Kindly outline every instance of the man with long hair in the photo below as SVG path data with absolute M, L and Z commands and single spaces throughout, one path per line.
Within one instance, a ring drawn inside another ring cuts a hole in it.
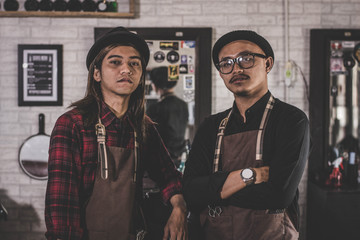
M 142 190 L 142 177 L 145 169 L 161 189 L 164 203 L 172 205 L 172 212 L 164 229 L 164 239 L 187 239 L 186 206 L 181 193 L 181 174 L 177 172 L 161 139 L 153 123 L 145 114 L 145 72 L 149 57 L 149 49 L 144 39 L 122 27 L 113 29 L 97 40 L 88 52 L 86 63 L 89 71 L 87 89 L 85 97 L 71 105 L 72 109 L 59 117 L 52 133 L 49 152 L 49 178 L 47 187 L 45 217 L 47 229 L 46 235 L 47 239 L 60 239 L 119 240 L 146 239 L 147 225 L 141 208 Z

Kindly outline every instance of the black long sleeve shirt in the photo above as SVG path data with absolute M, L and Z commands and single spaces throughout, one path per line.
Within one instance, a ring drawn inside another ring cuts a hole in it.
M 277 209 L 291 207 L 298 214 L 298 191 L 297 189 L 301 179 L 309 152 L 309 125 L 307 117 L 302 111 L 275 98 L 275 103 L 270 115 L 265 132 L 264 139 L 263 160 L 265 165 L 269 166 L 269 181 L 265 183 L 251 185 L 235 193 L 229 198 L 221 201 L 220 192 L 229 172 L 221 170 L 215 173 L 212 173 L 215 146 L 218 127 L 222 119 L 226 117 L 230 109 L 220 113 L 208 117 L 200 126 L 194 139 L 189 157 L 186 163 L 184 178 L 184 196 L 190 210 L 195 212 L 199 212 L 209 204 L 228 205 L 228 204 L 244 208 L 257 209 Z M 258 129 L 265 107 L 270 96 L 269 92 L 246 111 L 246 121 L 245 124 L 235 104 L 233 106 L 233 112 L 227 125 L 225 132 L 225 136 L 237 133 Z
M 181 154 L 185 149 L 185 142 L 184 138 L 189 116 L 187 103 L 173 94 L 168 94 L 162 98 L 162 100 L 155 104 L 149 106 L 147 113 L 152 120 L 157 123 L 156 127 L 168 150 L 171 156 L 174 158 L 181 156 Z

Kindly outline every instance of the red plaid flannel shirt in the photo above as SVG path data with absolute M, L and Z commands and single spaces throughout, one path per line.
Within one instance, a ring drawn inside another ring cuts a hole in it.
M 83 125 L 82 117 L 75 108 L 58 118 L 52 133 L 49 152 L 49 175 L 46 196 L 45 219 L 47 228 L 46 237 L 49 239 L 61 239 L 65 240 L 72 239 L 81 240 L 84 232 L 84 212 L 85 204 L 92 192 L 97 164 L 97 144 L 95 132 L 95 128 L 85 129 Z M 176 169 L 154 125 L 151 125 L 146 143 L 141 149 L 141 158 L 143 169 L 147 171 L 149 175 L 159 186 L 162 190 L 163 201 L 167 203 L 171 197 L 181 191 L 181 175 Z M 133 131 L 127 114 L 121 119 L 117 118 L 104 103 L 102 103 L 101 118 L 102 122 L 106 128 L 106 145 L 134 149 L 134 140 Z

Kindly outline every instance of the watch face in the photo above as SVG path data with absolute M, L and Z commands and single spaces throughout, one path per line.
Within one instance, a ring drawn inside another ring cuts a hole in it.
M 253 173 L 252 170 L 248 169 L 244 169 L 241 173 L 243 177 L 248 179 L 249 178 L 253 177 Z

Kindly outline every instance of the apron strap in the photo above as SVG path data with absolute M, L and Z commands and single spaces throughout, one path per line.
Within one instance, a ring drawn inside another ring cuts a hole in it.
M 256 152 L 256 160 L 262 160 L 263 146 L 264 131 L 266 127 L 270 114 L 270 113 L 273 108 L 275 101 L 273 96 L 271 94 L 270 97 L 266 106 L 261 122 L 257 137 Z
M 106 180 L 108 177 L 108 171 L 109 173 L 108 165 L 108 161 L 106 147 L 106 132 L 105 127 L 101 122 L 100 117 L 98 121 L 98 122 L 95 126 L 96 136 L 97 134 L 98 150 L 98 162 L 100 162 L 101 176 L 102 179 Z
M 100 164 L 101 171 L 101 175 L 102 179 L 107 180 L 109 171 L 108 166 L 108 161 L 106 147 L 106 131 L 105 126 L 102 124 L 100 116 L 97 121 L 99 122 L 95 125 L 95 131 L 97 136 L 98 148 L 98 161 Z M 134 130 L 134 153 L 135 157 L 134 162 L 134 167 L 133 182 L 136 183 L 137 181 L 137 173 L 139 161 L 138 162 L 139 156 L 139 144 L 137 136 L 135 129 Z
M 218 170 L 219 161 L 220 157 L 221 149 L 221 145 L 224 134 L 225 129 L 229 119 L 232 112 L 232 109 L 231 109 L 227 116 L 221 122 L 219 126 L 218 131 L 216 143 L 216 146 L 214 155 L 213 172 L 217 172 Z
M 275 101 L 274 97 L 271 94 L 270 97 L 268 101 L 261 120 L 260 126 L 257 137 L 256 152 L 256 160 L 262 160 L 263 146 L 264 131 L 266 127 L 270 113 L 274 105 Z M 217 172 L 219 167 L 219 162 L 221 151 L 221 146 L 222 140 L 224 136 L 224 132 L 231 114 L 232 113 L 232 109 L 231 109 L 227 116 L 220 122 L 216 141 L 216 145 L 214 155 L 213 172 Z
M 137 173 L 139 161 L 138 162 L 139 156 L 139 143 L 136 131 L 134 128 L 134 157 L 135 155 L 134 169 L 133 182 L 136 183 L 137 181 Z

